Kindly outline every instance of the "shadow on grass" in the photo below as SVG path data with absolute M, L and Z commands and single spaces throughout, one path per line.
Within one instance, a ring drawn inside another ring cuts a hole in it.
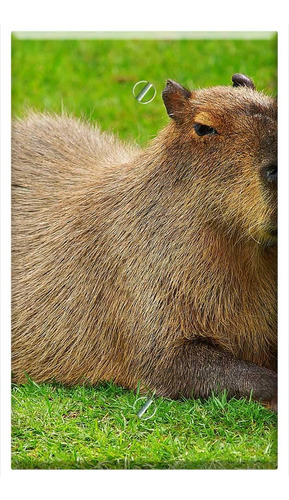
M 13 470 L 22 469 L 61 469 L 65 470 L 70 469 L 76 469 L 80 470 L 89 469 L 100 469 L 105 470 L 120 469 L 124 470 L 141 469 L 151 469 L 168 470 L 185 469 L 189 470 L 196 469 L 202 470 L 211 469 L 227 470 L 234 469 L 277 469 L 277 464 L 273 461 L 260 460 L 239 462 L 235 461 L 207 461 L 185 462 L 164 462 L 166 461 L 150 463 L 139 461 L 121 459 L 121 460 L 99 462 L 97 461 L 59 461 L 43 462 L 38 460 L 24 461 L 13 460 L 12 467 Z

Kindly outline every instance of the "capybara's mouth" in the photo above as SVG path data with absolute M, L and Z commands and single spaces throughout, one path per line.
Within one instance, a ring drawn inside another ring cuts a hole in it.
M 277 227 L 271 226 L 266 228 L 265 237 L 265 238 L 266 245 L 272 245 L 276 244 L 277 240 Z
M 265 230 L 268 235 L 277 237 L 277 226 L 275 225 L 268 225 Z

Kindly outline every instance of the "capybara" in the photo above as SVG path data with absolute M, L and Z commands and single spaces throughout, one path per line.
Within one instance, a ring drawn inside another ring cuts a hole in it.
M 12 371 L 15 383 L 24 383 L 29 375 L 36 382 L 54 381 L 67 384 L 112 380 L 123 387 L 153 391 L 164 397 L 208 397 L 211 393 L 226 390 L 229 397 L 251 397 L 276 410 L 277 392 L 276 357 L 277 347 L 276 252 L 277 204 L 277 106 L 275 99 L 255 90 L 252 80 L 244 75 L 234 74 L 232 86 L 219 86 L 191 91 L 169 79 L 162 95 L 170 122 L 145 149 L 125 145 L 111 135 L 71 117 L 32 113 L 13 124 L 12 211 Z

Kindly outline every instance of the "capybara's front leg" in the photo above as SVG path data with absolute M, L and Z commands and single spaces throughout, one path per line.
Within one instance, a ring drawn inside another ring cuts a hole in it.
M 206 398 L 212 394 L 225 390 L 229 397 L 250 397 L 263 403 L 275 411 L 277 410 L 277 374 L 273 371 L 266 368 L 237 358 L 226 352 L 205 343 L 197 342 L 192 342 L 173 349 L 162 366 L 158 365 L 157 369 L 149 375 L 157 394 L 173 398 L 177 398 L 181 396 Z

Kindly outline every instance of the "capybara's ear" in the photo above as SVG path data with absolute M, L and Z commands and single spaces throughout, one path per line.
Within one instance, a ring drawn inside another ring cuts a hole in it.
M 167 80 L 166 86 L 162 92 L 162 96 L 168 115 L 172 118 L 177 122 L 182 121 L 185 105 L 187 104 L 188 100 L 191 96 L 191 92 L 181 85 L 176 82 L 172 80 Z
M 252 89 L 255 89 L 255 86 L 253 82 L 248 76 L 238 73 L 237 73 L 232 76 L 233 87 L 236 87 L 245 86 Z

